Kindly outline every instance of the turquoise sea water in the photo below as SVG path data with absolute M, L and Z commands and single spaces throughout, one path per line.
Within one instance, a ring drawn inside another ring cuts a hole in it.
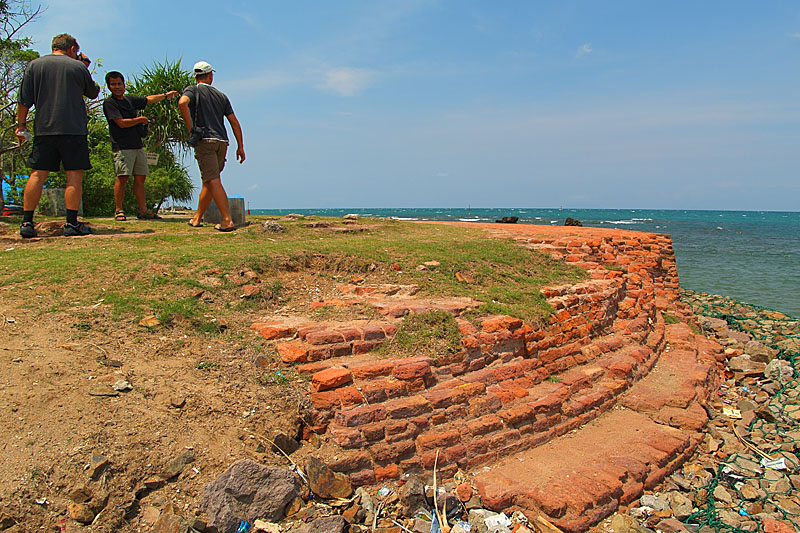
M 742 211 L 690 211 L 668 210 L 494 208 L 448 209 L 423 208 L 378 208 L 370 209 L 253 210 L 252 214 L 281 215 L 291 212 L 324 216 L 340 216 L 350 213 L 371 216 L 416 220 L 462 220 L 492 222 L 503 216 L 518 216 L 523 224 L 563 224 L 566 217 L 576 218 L 586 226 L 618 228 L 671 234 L 673 240 L 682 288 L 724 295 L 800 317 L 800 212 Z

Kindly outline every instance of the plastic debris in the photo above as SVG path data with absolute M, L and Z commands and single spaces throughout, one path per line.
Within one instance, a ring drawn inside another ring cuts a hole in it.
M 500 513 L 495 515 L 490 516 L 484 519 L 484 523 L 489 530 L 500 527 L 507 527 L 512 525 L 511 520 L 504 513 Z
M 737 419 L 741 419 L 742 417 L 740 410 L 728 407 L 723 407 L 722 409 L 722 413 L 730 418 Z
M 763 467 L 775 470 L 785 470 L 787 469 L 785 457 L 781 457 L 774 460 L 769 460 L 765 458 L 762 459 L 761 464 Z
M 384 498 L 391 494 L 393 490 L 385 486 L 378 490 L 378 495 L 382 498 Z
M 236 533 L 246 533 L 251 529 L 251 525 L 248 521 L 244 520 L 242 520 L 239 525 L 236 531 Z

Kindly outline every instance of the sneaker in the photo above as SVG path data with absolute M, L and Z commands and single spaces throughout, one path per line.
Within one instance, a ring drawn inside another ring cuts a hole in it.
M 91 234 L 92 232 L 91 228 L 87 224 L 80 222 L 76 225 L 70 224 L 68 223 L 63 226 L 63 236 L 83 236 Z
M 33 223 L 31 222 L 23 222 L 20 227 L 20 234 L 22 238 L 33 238 L 37 236 L 37 232 Z

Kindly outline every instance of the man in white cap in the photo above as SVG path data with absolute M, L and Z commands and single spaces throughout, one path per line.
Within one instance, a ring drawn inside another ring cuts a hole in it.
M 202 217 L 213 199 L 219 210 L 222 218 L 221 224 L 214 225 L 216 230 L 224 232 L 233 231 L 235 227 L 230 214 L 227 194 L 221 182 L 221 172 L 224 168 L 229 141 L 223 119 L 227 118 L 237 142 L 236 158 L 242 164 L 245 159 L 241 126 L 226 95 L 212 86 L 215 71 L 210 64 L 204 61 L 198 61 L 193 68 L 197 84 L 186 88 L 178 102 L 182 117 L 187 128 L 191 135 L 190 139 L 201 174 L 202 184 L 196 213 L 188 224 L 194 227 L 202 226 Z

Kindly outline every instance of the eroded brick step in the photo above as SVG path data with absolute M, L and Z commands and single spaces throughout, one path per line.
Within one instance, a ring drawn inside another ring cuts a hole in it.
M 713 365 L 713 356 L 723 348 L 696 339 L 686 325 L 679 324 L 666 327 L 665 336 L 670 348 L 661 353 L 656 366 L 642 379 L 634 384 L 617 405 L 622 408 L 606 412 L 576 431 L 530 450 L 519 452 L 475 477 L 482 497 L 497 509 L 515 507 L 547 515 L 552 522 L 566 531 L 582 531 L 640 496 L 644 489 L 652 489 L 691 454 L 699 441 L 708 418 L 701 404 L 716 386 L 717 375 Z M 580 394 L 569 401 L 579 402 Z
M 475 479 L 483 504 L 489 508 L 499 510 L 522 509 L 532 515 L 542 514 L 565 532 L 584 531 L 619 508 L 639 498 L 645 488 L 652 489 L 693 452 L 700 440 L 699 433 L 658 424 L 645 415 L 627 410 L 614 410 L 572 433 L 533 449 L 518 453 L 476 475 Z

